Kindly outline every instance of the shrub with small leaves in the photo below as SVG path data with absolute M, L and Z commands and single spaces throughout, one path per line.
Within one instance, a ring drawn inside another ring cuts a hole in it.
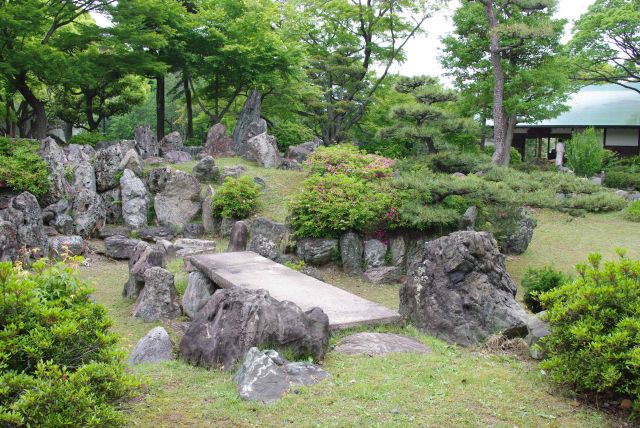
M 529 268 L 524 275 L 522 279 L 521 284 L 524 290 L 524 302 L 528 309 L 535 313 L 542 311 L 543 308 L 539 300 L 539 295 L 544 292 L 554 289 L 573 279 L 570 276 L 554 269 L 553 267 L 548 266 L 541 268 Z
M 227 177 L 224 182 L 216 192 L 211 203 L 212 213 L 214 217 L 221 218 L 228 218 L 241 219 L 246 218 L 253 214 L 257 210 L 260 191 L 260 187 L 248 176 L 243 176 L 237 179 L 232 177 Z
M 0 137 L 0 182 L 4 182 L 12 189 L 17 192 L 27 191 L 38 197 L 42 196 L 47 193 L 50 187 L 47 164 L 38 154 L 39 146 L 39 142 L 30 140 L 13 139 Z
M 628 207 L 624 210 L 623 214 L 624 218 L 630 221 L 636 222 L 640 222 L 640 201 L 635 201 L 631 203 L 630 203 Z
M 605 155 L 602 143 L 602 136 L 592 128 L 589 128 L 583 132 L 574 134 L 570 141 L 568 141 L 566 148 L 566 161 L 569 168 L 573 169 L 576 175 L 584 177 L 590 177 L 602 170 Z
M 358 177 L 363 179 L 384 178 L 391 176 L 393 171 L 392 168 L 395 164 L 395 160 L 376 155 L 368 154 L 362 150 L 358 150 L 355 146 L 349 145 L 339 145 L 330 147 L 321 147 L 311 154 L 307 161 L 312 173 L 321 175 L 328 174 L 341 174 Z
M 640 190 L 640 173 L 627 172 L 623 171 L 615 170 L 610 170 L 605 173 L 603 184 L 608 187 L 612 188 L 617 189 Z
M 540 364 L 554 381 L 566 385 L 582 393 L 631 398 L 636 415 L 640 409 L 640 261 L 627 258 L 624 251 L 619 250 L 620 260 L 603 262 L 600 254 L 590 254 L 588 263 L 576 265 L 578 275 L 575 280 L 540 295 L 540 301 L 547 310 L 550 334 L 539 341 L 548 358 Z

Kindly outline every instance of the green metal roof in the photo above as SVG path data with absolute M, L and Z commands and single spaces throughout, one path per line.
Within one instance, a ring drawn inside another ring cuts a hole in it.
M 640 93 L 614 84 L 605 85 L 594 85 L 585 87 L 571 96 L 567 103 L 571 109 L 554 119 L 549 119 L 530 124 L 518 124 L 517 127 L 575 127 L 598 126 L 620 126 L 635 127 L 640 126 Z M 629 85 L 640 89 L 640 83 Z

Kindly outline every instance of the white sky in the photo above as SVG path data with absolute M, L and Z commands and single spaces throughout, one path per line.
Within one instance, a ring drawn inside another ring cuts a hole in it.
M 421 75 L 421 74 L 442 76 L 444 72 L 438 60 L 439 51 L 441 47 L 441 38 L 452 31 L 452 25 L 451 16 L 459 4 L 459 0 L 453 0 L 446 9 L 441 11 L 425 22 L 424 27 L 427 33 L 409 41 L 405 47 L 407 60 L 402 64 L 392 67 L 392 72 L 398 72 L 404 75 Z M 595 0 L 559 0 L 557 17 L 567 19 L 569 22 L 565 28 L 565 40 L 568 40 L 571 33 L 572 23 L 582 15 Z

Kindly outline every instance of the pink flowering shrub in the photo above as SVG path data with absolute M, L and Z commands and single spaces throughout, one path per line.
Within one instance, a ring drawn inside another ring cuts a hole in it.
M 311 173 L 323 175 L 328 174 L 344 174 L 365 179 L 379 179 L 390 177 L 393 172 L 393 167 L 396 162 L 395 160 L 372 154 L 368 154 L 352 145 L 339 145 L 328 147 L 322 147 L 316 150 L 309 158 L 306 162 L 311 168 Z

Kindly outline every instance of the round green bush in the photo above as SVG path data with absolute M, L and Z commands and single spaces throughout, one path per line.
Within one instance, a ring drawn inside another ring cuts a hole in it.
M 572 281 L 571 277 L 550 267 L 537 268 L 529 268 L 524 275 L 521 282 L 522 287 L 525 291 L 524 296 L 524 302 L 528 309 L 535 313 L 544 310 L 538 298 L 541 293 L 549 291 L 558 287 L 567 282 Z
M 603 184 L 608 187 L 618 189 L 640 190 L 640 173 L 633 173 L 615 170 L 610 170 L 605 173 Z
M 50 187 L 47 164 L 39 155 L 38 152 L 40 146 L 38 141 L 15 139 L 0 137 L 0 182 L 4 182 L 13 190 L 17 192 L 27 191 L 38 197 L 42 196 L 48 192 Z
M 41 259 L 33 264 L 33 270 L 23 270 L 21 266 L 5 262 L 0 263 L 0 426 L 27 426 L 50 427 L 69 426 L 110 427 L 123 426 L 124 416 L 121 410 L 122 404 L 135 393 L 137 380 L 126 372 L 123 353 L 117 348 L 117 336 L 110 331 L 111 322 L 104 307 L 93 302 L 87 284 L 80 279 L 74 267 L 60 263 L 52 265 Z
M 621 260 L 609 261 L 602 265 L 600 254 L 590 254 L 588 263 L 577 265 L 578 276 L 572 281 L 541 295 L 539 300 L 547 310 L 550 334 L 539 341 L 547 359 L 541 363 L 541 367 L 547 370 L 552 380 L 570 387 L 581 393 L 610 395 L 629 398 L 635 403 L 635 413 L 640 409 L 640 261 L 627 259 L 620 250 Z
M 240 219 L 247 218 L 257 210 L 260 191 L 260 187 L 248 176 L 243 176 L 238 179 L 231 177 L 227 177 L 222 185 L 217 190 L 213 198 L 211 205 L 213 216 L 219 218 L 227 218 Z
M 635 201 L 631 203 L 630 203 L 628 207 L 624 210 L 623 215 L 625 219 L 635 222 L 640 222 L 640 201 Z
M 583 132 L 575 133 L 567 143 L 565 156 L 567 165 L 574 171 L 576 175 L 583 177 L 590 177 L 602 170 L 605 157 L 605 150 L 602 145 L 602 135 L 593 128 L 588 128 Z

